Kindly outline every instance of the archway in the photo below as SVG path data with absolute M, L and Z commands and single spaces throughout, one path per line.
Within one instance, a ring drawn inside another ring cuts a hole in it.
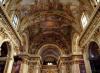
M 62 54 L 62 52 L 60 48 L 58 48 L 60 47 L 54 44 L 45 44 L 45 45 L 41 47 L 38 53 L 41 57 L 42 67 L 42 73 L 46 73 L 44 72 L 49 73 L 50 71 L 50 73 L 54 72 L 55 73 L 60 73 L 58 72 L 59 70 L 58 66 L 59 64 L 58 63 L 59 59 Z
M 57 62 L 62 53 L 60 48 L 56 45 L 52 44 L 45 44 L 45 45 L 41 47 L 38 53 L 41 57 L 41 58 L 43 65 L 57 65 Z
M 3 73 L 4 71 L 5 66 L 6 64 L 7 56 L 10 54 L 9 51 L 11 48 L 11 46 L 9 42 L 6 41 L 2 43 L 0 50 L 0 73 Z
M 92 41 L 89 45 L 89 59 L 92 72 L 93 73 L 100 73 L 100 51 L 99 47 L 97 43 Z

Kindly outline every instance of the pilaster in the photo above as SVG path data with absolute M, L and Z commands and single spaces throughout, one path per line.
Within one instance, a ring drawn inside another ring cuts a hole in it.
M 28 73 L 28 69 L 29 65 L 28 66 L 29 58 L 28 54 L 24 54 L 23 56 L 22 54 L 22 65 L 21 63 L 20 73 Z
M 88 58 L 88 54 L 87 51 L 88 53 L 87 49 L 83 49 L 83 56 L 85 65 L 86 71 L 86 73 L 92 73 L 90 63 Z
M 14 59 L 11 57 L 7 57 L 6 63 L 4 71 L 4 73 L 11 73 L 13 65 Z
M 30 57 L 29 68 L 29 73 L 41 73 L 41 68 L 40 57 L 38 56 L 31 57 L 33 56 Z
M 58 66 L 59 64 L 58 68 L 59 66 L 59 73 L 70 73 L 70 68 L 69 63 L 70 65 L 69 61 L 69 57 L 60 57 L 59 62 Z

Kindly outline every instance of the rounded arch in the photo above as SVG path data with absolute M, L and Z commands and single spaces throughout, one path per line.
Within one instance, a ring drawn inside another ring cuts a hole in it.
M 99 46 L 95 41 L 91 41 L 88 46 L 88 48 L 89 58 L 94 58 L 98 57 L 99 53 Z
M 67 40 L 66 40 L 64 36 L 61 35 L 63 34 L 59 34 L 60 32 L 59 33 L 57 32 L 49 31 L 51 32 L 45 32 L 38 35 L 37 37 L 33 38 L 33 40 L 31 40 L 32 45 L 31 43 L 30 46 L 30 47 L 31 49 L 30 49 L 29 50 L 30 54 L 32 51 L 31 50 L 33 47 L 34 45 L 34 48 L 35 48 L 33 53 L 37 54 L 41 47 L 42 46 L 43 48 L 44 45 L 51 44 L 55 46 L 55 44 L 57 48 L 59 48 L 61 49 L 59 50 L 64 49 L 64 50 L 60 51 L 64 53 L 62 54 L 68 54 L 66 53 L 70 51 L 66 50 L 71 48 L 70 47 Z M 37 43 L 36 44 L 36 45 L 33 44 Z M 59 46 L 59 47 L 58 47 L 58 46 Z
M 49 64 L 47 63 L 51 63 L 55 65 L 56 65 L 58 61 L 60 56 L 62 55 L 62 52 L 60 48 L 58 48 L 60 47 L 54 44 L 46 44 L 44 45 L 39 49 L 38 54 L 41 58 L 42 63 L 45 65 Z
M 0 53 L 1 53 L 0 58 L 4 58 L 5 59 L 0 61 L 3 63 L 0 63 L 2 67 L 1 68 L 0 72 L 2 73 L 6 71 L 6 67 L 7 67 L 9 60 L 8 62 L 9 58 L 12 58 L 14 53 L 14 51 L 12 43 L 10 39 L 3 39 L 5 40 L 1 41 L 0 46 L 1 47 L 0 50 L 1 50 Z
M 97 40 L 95 36 L 95 40 L 94 38 L 90 39 L 89 43 L 88 41 L 88 47 L 92 41 L 93 42 L 97 43 L 97 44 L 100 48 L 100 44 L 98 38 Z
M 99 73 L 100 71 L 99 72 L 100 68 L 100 52 L 98 43 L 94 42 L 96 41 L 91 41 L 88 46 L 88 56 L 91 68 L 92 72 Z
M 3 39 L 5 40 L 1 41 L 0 47 L 4 44 L 2 43 L 7 43 L 8 47 L 9 45 L 8 52 L 7 56 L 12 57 L 13 55 L 14 50 L 13 47 L 12 43 L 10 39 Z
M 59 50 L 61 56 L 62 54 L 63 56 L 61 48 L 58 46 L 54 44 L 46 44 L 44 45 L 39 49 L 38 54 L 39 56 L 43 50 L 43 48 L 47 47 L 48 46 L 52 46 Z

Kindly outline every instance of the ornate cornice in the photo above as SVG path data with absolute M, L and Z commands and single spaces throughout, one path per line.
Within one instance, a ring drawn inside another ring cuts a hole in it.
M 100 10 L 99 12 L 100 8 L 100 4 L 98 4 L 98 5 L 94 11 L 90 19 L 90 22 L 87 24 L 89 24 L 85 31 L 83 32 L 79 41 L 79 45 L 80 47 L 84 47 L 86 44 L 90 39 L 93 35 L 95 32 L 97 28 L 98 30 L 98 28 L 100 25 Z
M 0 27 L 0 36 L 2 36 L 5 40 L 8 36 L 5 32 L 4 28 L 2 27 Z

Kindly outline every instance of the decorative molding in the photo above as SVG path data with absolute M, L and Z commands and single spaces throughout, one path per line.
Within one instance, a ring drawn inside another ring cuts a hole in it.
M 79 46 L 81 47 L 85 46 L 87 42 L 88 42 L 95 32 L 96 30 L 100 25 L 100 11 L 99 13 L 100 7 L 99 9 L 100 5 L 99 3 L 96 9 L 95 9 L 91 17 L 90 22 L 88 26 L 81 36 L 80 40 L 79 41 Z
M 7 35 L 10 36 L 13 40 L 13 42 L 15 42 L 17 46 L 21 45 L 21 38 L 17 32 L 16 33 L 16 29 L 15 31 L 14 29 L 11 24 L 12 24 L 8 15 L 5 10 L 1 5 L 0 8 L 0 17 L 1 15 L 3 22 L 4 20 L 4 25 L 1 26 L 5 26 L 2 28 L 5 28 Z

